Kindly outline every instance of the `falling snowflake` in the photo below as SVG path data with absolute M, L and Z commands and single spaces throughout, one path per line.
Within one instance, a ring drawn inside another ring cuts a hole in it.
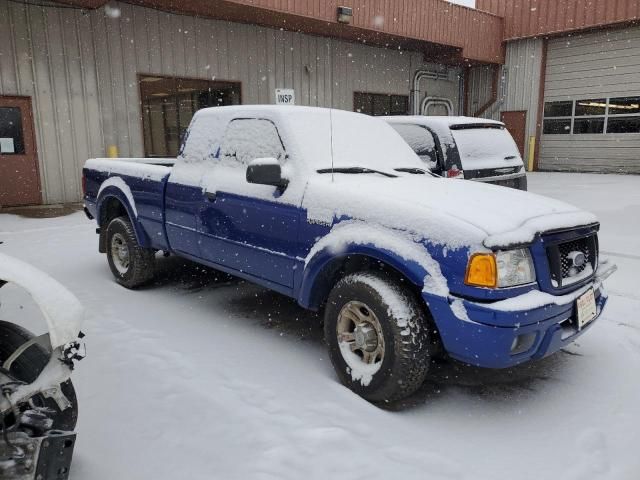
M 121 10 L 119 6 L 113 2 L 109 2 L 111 3 L 107 3 L 104 7 L 105 14 L 109 17 L 115 19 L 120 18 L 121 14 Z

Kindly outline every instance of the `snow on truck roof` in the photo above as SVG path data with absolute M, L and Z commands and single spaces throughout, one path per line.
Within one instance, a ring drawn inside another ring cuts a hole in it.
M 196 113 L 189 128 L 188 139 L 180 158 L 187 163 L 194 163 L 208 157 L 215 156 L 219 149 L 226 130 L 231 121 L 251 118 L 268 120 L 274 123 L 289 156 L 298 159 L 313 170 L 331 167 L 342 167 L 365 166 L 385 171 L 391 168 L 389 159 L 393 159 L 404 167 L 424 168 L 424 164 L 398 134 L 383 120 L 363 114 L 341 110 L 316 107 L 261 105 L 212 107 L 200 110 Z
M 450 128 L 460 125 L 471 125 L 475 124 L 482 125 L 497 125 L 504 126 L 505 123 L 489 119 L 463 116 L 431 116 L 415 115 L 413 116 L 392 116 L 384 117 L 384 120 L 390 123 L 410 123 L 436 127 L 446 127 Z

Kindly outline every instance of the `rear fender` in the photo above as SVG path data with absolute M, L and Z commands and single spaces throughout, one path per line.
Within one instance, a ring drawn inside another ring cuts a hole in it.
M 135 203 L 132 203 L 133 197 L 128 186 L 124 184 L 128 191 L 123 191 L 123 185 L 111 185 L 103 186 L 100 191 L 96 203 L 97 221 L 100 228 L 100 251 L 104 253 L 106 238 L 107 223 L 104 219 L 106 218 L 106 210 L 110 200 L 116 199 L 122 205 L 128 216 L 132 225 L 139 245 L 146 248 L 150 248 L 150 241 L 146 233 L 139 222 Z

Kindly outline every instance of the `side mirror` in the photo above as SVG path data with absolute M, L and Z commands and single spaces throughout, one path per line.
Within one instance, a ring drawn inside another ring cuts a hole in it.
M 248 183 L 267 185 L 278 187 L 280 189 L 286 188 L 288 184 L 288 180 L 282 177 L 281 167 L 277 159 L 273 158 L 257 158 L 250 162 L 247 168 L 246 175 L 246 179 Z

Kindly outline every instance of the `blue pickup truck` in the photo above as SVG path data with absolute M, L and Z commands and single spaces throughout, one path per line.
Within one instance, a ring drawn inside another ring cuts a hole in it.
M 385 121 L 355 113 L 317 108 L 265 106 L 236 106 L 205 109 L 196 112 L 177 160 L 145 159 L 88 159 L 83 172 L 86 214 L 98 223 L 99 251 L 105 253 L 116 281 L 131 289 L 148 282 L 153 278 L 155 256 L 159 252 L 177 255 L 241 277 L 294 298 L 304 308 L 323 311 L 326 342 L 339 379 L 350 388 L 371 402 L 393 401 L 412 394 L 424 381 L 433 355 L 445 354 L 469 364 L 500 369 L 554 353 L 590 328 L 607 302 L 601 282 L 614 269 L 598 259 L 597 218 L 570 205 L 522 191 L 471 182 L 452 182 L 437 177 Z

